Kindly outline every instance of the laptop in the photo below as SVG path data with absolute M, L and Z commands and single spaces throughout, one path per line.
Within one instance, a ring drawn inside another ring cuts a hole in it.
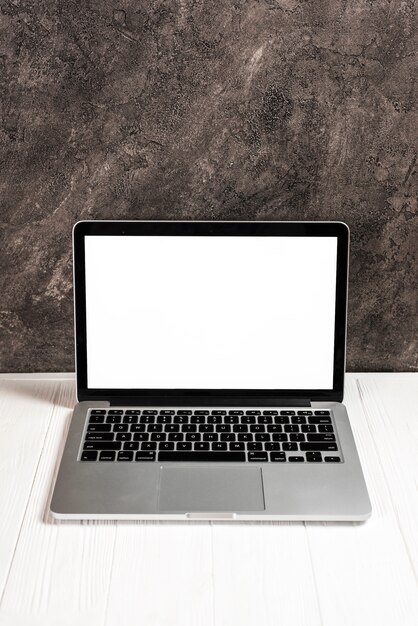
M 325 520 L 332 521 L 364 520 L 372 513 L 369 498 L 343 398 L 345 362 L 349 227 L 336 222 L 120 221 L 82 221 L 73 229 L 77 403 L 73 414 L 50 506 L 51 515 L 59 519 L 169 520 Z

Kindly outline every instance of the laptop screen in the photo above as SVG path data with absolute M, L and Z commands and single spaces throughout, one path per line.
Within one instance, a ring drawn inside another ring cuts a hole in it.
M 306 236 L 261 237 L 217 236 L 87 236 L 85 240 L 87 387 L 93 389 L 316 389 L 333 389 L 334 338 L 336 303 L 337 237 Z

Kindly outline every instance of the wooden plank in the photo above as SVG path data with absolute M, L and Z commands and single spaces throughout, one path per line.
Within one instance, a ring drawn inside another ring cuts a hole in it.
M 107 612 L 106 625 L 143 623 L 148 626 L 168 625 L 173 626 L 193 625 L 198 626 L 213 626 L 212 559 L 211 528 L 209 523 L 199 522 L 192 523 L 141 522 L 118 524 Z
M 56 470 L 71 412 L 67 407 L 73 397 L 73 384 L 61 382 L 59 386 L 60 392 L 51 417 L 48 433 L 36 472 L 18 543 L 14 552 L 7 583 L 2 600 L 0 617 L 2 626 L 21 624 L 31 626 L 63 626 L 103 624 L 104 620 L 111 570 L 116 527 L 115 523 L 52 523 L 46 516 L 46 509 L 50 493 L 53 476 Z M 33 421 L 31 426 L 34 431 L 37 423 Z
M 280 624 L 288 626 L 315 626 L 321 624 L 321 620 L 315 582 L 311 565 L 311 557 L 304 523 L 268 523 L 213 524 L 214 622 L 217 626 L 229 626 L 234 623 L 243 626 L 253 626 L 258 623 L 267 626 L 276 626 Z
M 38 383 L 28 380 L 15 380 L 0 380 L 0 509 L 3 513 L 0 517 L 0 598 L 3 593 L 31 490 L 33 481 L 53 411 L 54 402 L 57 392 L 57 384 L 46 381 Z
M 415 577 L 398 522 L 388 484 L 386 457 L 386 450 L 374 441 L 376 433 L 372 427 L 371 414 L 376 412 L 376 407 L 372 407 L 364 396 L 360 397 L 355 377 L 348 377 L 345 402 L 347 406 L 370 494 L 373 510 L 372 518 L 364 524 L 306 524 L 324 626 L 363 624 L 372 623 L 381 626 L 399 624 L 410 626 L 418 624 L 418 597 Z M 378 440 L 388 438 L 387 424 L 380 420 Z M 417 497 L 411 491 L 410 497 Z
M 418 374 L 409 373 L 405 374 L 385 374 L 377 376 L 359 375 L 357 385 L 362 400 L 367 421 L 380 461 L 386 480 L 386 485 L 390 495 L 392 505 L 410 560 L 415 576 L 418 582 L 418 534 L 417 530 L 418 508 L 417 486 L 418 482 Z

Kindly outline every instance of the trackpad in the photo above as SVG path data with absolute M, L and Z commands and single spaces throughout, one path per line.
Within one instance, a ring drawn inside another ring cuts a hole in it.
M 164 512 L 225 511 L 260 511 L 265 509 L 263 492 L 262 471 L 260 467 L 235 468 L 220 466 L 200 466 L 198 467 L 162 467 L 160 479 L 159 510 Z

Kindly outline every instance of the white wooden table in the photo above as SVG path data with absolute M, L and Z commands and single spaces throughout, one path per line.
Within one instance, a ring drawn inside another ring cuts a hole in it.
M 372 518 L 364 524 L 299 523 L 123 522 L 53 522 L 45 512 L 75 399 L 72 375 L 0 375 L 0 625 L 57 626 L 140 624 L 144 625 L 261 626 L 363 626 L 418 626 L 418 374 L 352 374 L 347 377 L 345 401 L 348 409 L 373 506 Z

